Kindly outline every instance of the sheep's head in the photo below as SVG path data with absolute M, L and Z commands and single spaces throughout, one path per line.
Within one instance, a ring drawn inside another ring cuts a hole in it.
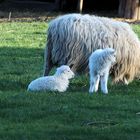
M 74 77 L 74 73 L 71 71 L 70 67 L 66 65 L 64 65 L 60 66 L 58 69 L 57 67 L 56 75 L 59 75 L 67 78 L 70 79 Z

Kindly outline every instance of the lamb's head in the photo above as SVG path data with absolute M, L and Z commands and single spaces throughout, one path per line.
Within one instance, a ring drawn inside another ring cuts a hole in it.
M 71 71 L 70 67 L 66 65 L 64 65 L 60 66 L 58 69 L 57 67 L 56 75 L 59 75 L 66 78 L 70 79 L 74 77 L 74 73 Z
M 116 62 L 116 51 L 112 48 L 106 48 L 104 49 L 103 50 L 103 51 L 105 54 L 106 59 L 110 61 L 112 65 L 113 64 Z

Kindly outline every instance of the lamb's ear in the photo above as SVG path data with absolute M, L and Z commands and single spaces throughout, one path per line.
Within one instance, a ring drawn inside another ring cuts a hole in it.
M 63 70 L 63 73 L 66 73 L 67 70 Z
M 116 51 L 114 49 L 113 55 L 116 56 Z
M 117 51 L 113 50 L 112 49 L 111 54 L 116 54 L 116 52 Z
M 60 69 L 59 66 L 56 70 L 57 72 L 61 70 Z

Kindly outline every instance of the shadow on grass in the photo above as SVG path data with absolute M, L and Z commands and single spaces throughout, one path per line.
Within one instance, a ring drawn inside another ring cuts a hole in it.
M 41 48 L 28 48 L 26 47 L 18 48 L 12 46 L 10 47 L 3 46 L 5 47 L 0 47 L 0 69 L 1 67 L 0 74 L 0 89 L 1 91 L 10 90 L 15 90 L 26 89 L 27 85 L 32 79 L 40 76 L 43 72 L 44 50 Z

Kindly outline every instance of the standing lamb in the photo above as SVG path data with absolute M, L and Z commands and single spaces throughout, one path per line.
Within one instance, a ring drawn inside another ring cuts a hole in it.
M 67 15 L 61 16 L 51 21 L 49 25 L 48 32 L 46 48 L 45 53 L 45 60 L 44 67 L 45 65 L 44 75 L 48 75 L 52 67 L 56 65 L 60 66 L 61 65 L 68 65 L 74 73 L 76 72 L 80 73 L 81 72 L 88 72 L 88 60 L 91 53 L 97 49 L 101 49 L 111 47 L 116 50 L 116 64 L 111 69 L 111 75 L 114 82 L 121 81 L 127 83 L 131 82 L 134 78 L 140 74 L 140 43 L 137 36 L 133 31 L 129 25 L 129 24 L 118 21 L 111 19 L 102 17 L 86 15 L 76 14 L 69 14 Z
M 64 65 L 58 68 L 57 69 L 56 73 L 52 76 L 48 76 L 37 78 L 39 79 L 34 80 L 30 83 L 28 87 L 28 91 L 47 91 L 45 90 L 52 91 L 56 91 L 63 92 L 67 90 L 69 83 L 69 79 L 73 78 L 74 77 L 74 73 L 70 70 L 69 66 Z
M 101 91 L 105 94 L 109 93 L 108 92 L 107 85 L 109 73 L 109 71 L 112 65 L 115 63 L 116 59 L 116 54 L 114 49 L 110 48 L 105 48 L 107 49 L 98 49 L 92 53 L 89 59 L 89 63 L 90 77 L 90 86 L 89 93 L 97 92 L 99 86 L 99 82 L 101 82 Z

